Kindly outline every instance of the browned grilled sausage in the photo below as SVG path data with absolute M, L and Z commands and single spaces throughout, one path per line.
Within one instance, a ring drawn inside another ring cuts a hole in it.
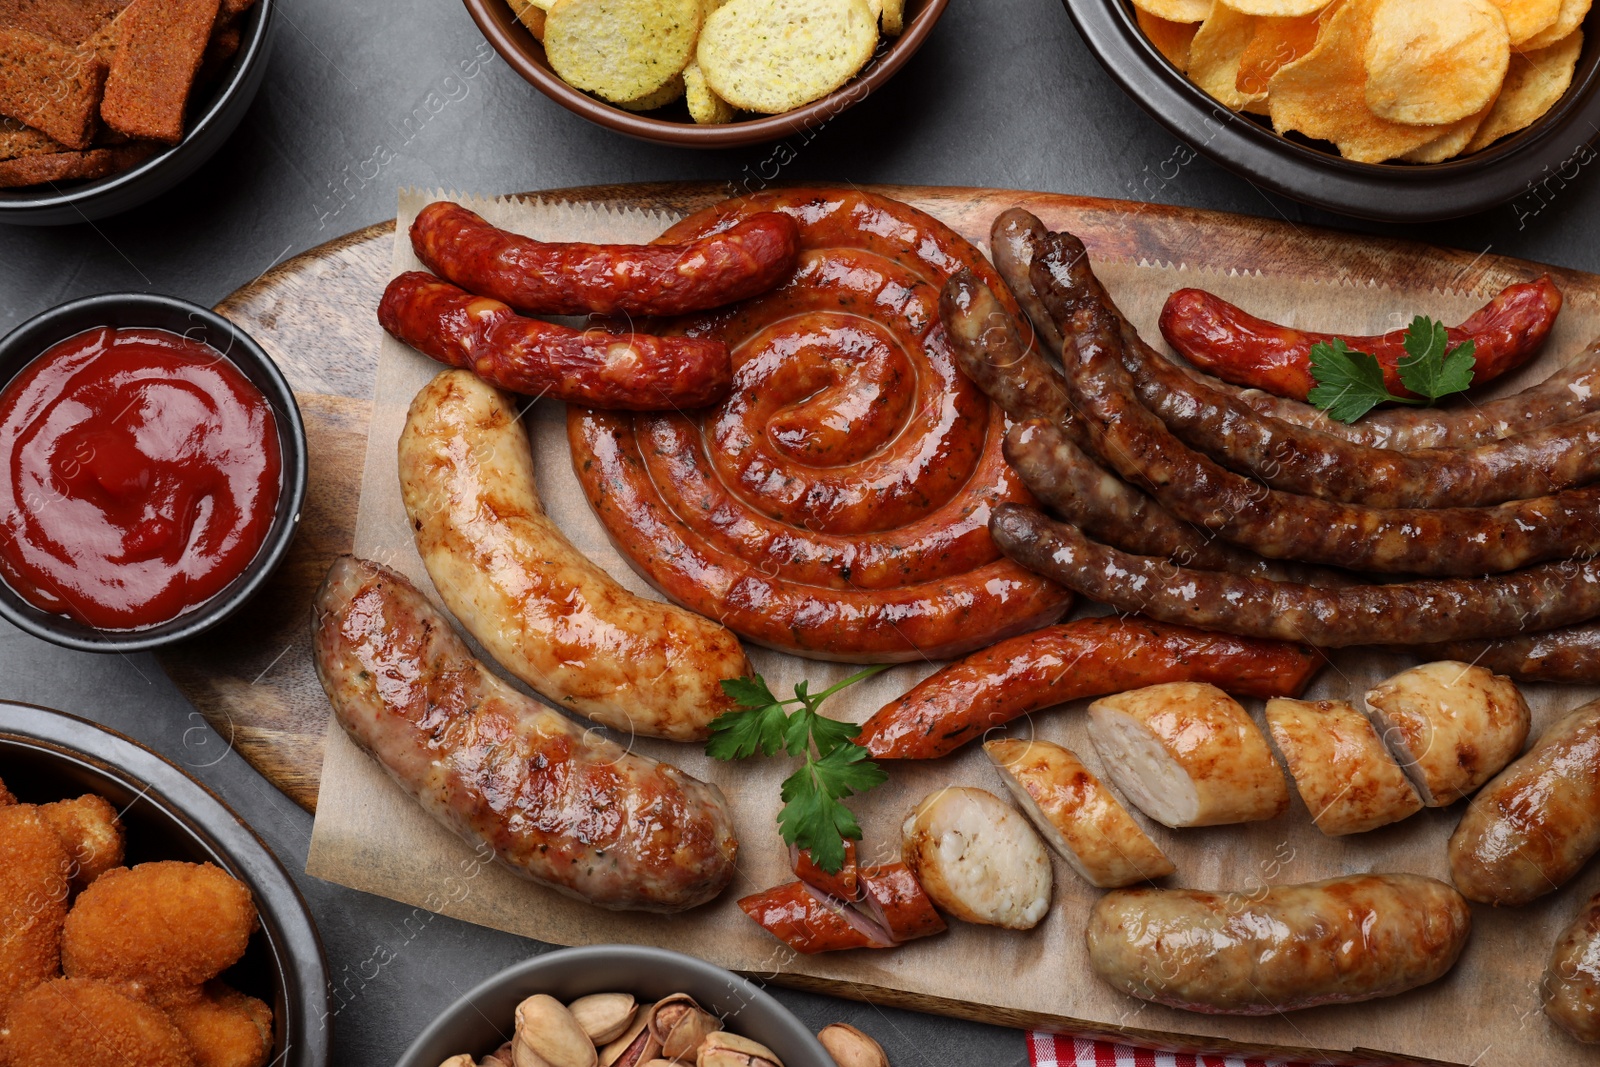
M 1586 489 L 1490 508 L 1376 509 L 1267 490 L 1184 446 L 1155 414 L 1140 403 L 1120 356 L 1121 345 L 1109 313 L 1081 289 L 1083 246 L 1072 237 L 1052 236 L 1031 269 L 1035 290 L 1071 344 L 1066 361 L 1068 391 L 1100 457 L 1114 469 L 1156 497 L 1168 510 L 1269 558 L 1289 558 L 1371 572 L 1453 576 L 1506 572 L 1540 561 L 1600 553 L 1600 525 L 1594 522 L 1600 489 Z
M 1087 932 L 1090 965 L 1098 976 L 1126 994 L 1181 1009 L 1212 1014 L 1262 1015 L 1394 995 L 1439 979 L 1454 965 L 1470 933 L 1471 913 L 1461 896 L 1441 881 L 1410 874 L 1366 874 L 1237 894 L 1150 888 L 1112 891 L 1100 900 L 1092 912 Z
M 1562 626 L 1600 616 L 1600 561 L 1564 561 L 1477 579 L 1446 579 L 1326 588 L 1178 567 L 1167 560 L 1136 556 L 1095 543 L 1074 527 L 1053 521 L 1033 507 L 1005 505 L 997 509 L 989 527 L 997 545 L 1016 562 L 1121 612 L 1137 612 L 1162 622 L 1248 636 L 1301 642 L 1324 648 L 1368 644 L 1414 645 L 1443 636 L 1448 640 L 1504 636 Z
M 1600 623 L 1593 622 L 1529 635 L 1499 639 L 1427 645 L 1411 650 L 1430 658 L 1458 660 L 1477 664 L 1491 671 L 1525 681 L 1543 681 L 1582 684 L 1600 684 Z
M 1452 880 L 1468 899 L 1496 905 L 1526 904 L 1560 887 L 1573 877 L 1600 848 L 1600 700 L 1584 704 L 1547 730 L 1528 752 L 1488 783 L 1471 801 L 1449 843 Z
M 1556 943 L 1541 986 L 1544 1014 L 1578 1040 L 1590 1044 L 1600 1043 L 1600 894 L 1595 894 Z
M 1464 406 L 1441 408 L 1401 408 L 1372 412 L 1354 425 L 1337 422 L 1309 404 L 1253 389 L 1242 389 L 1190 367 L 1178 365 L 1189 377 L 1237 398 L 1261 414 L 1318 431 L 1354 444 L 1404 451 L 1448 447 L 1463 447 L 1509 437 L 1600 410 L 1600 342 L 1596 342 L 1547 380 L 1514 395 Z M 1035 246 L 1048 232 L 1043 223 L 1027 211 L 1013 207 L 996 218 L 990 238 L 995 267 L 1034 322 L 1036 333 L 1058 354 L 1061 350 L 1061 337 L 1033 292 L 1029 272 Z M 1140 346 L 1146 358 L 1164 358 L 1139 337 L 1100 287 L 1098 296 L 1116 316 L 1127 344 Z

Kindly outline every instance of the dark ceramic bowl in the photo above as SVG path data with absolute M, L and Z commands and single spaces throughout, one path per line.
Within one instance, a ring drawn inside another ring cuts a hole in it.
M 1257 185 L 1302 202 L 1349 215 L 1381 221 L 1418 222 L 1460 217 L 1525 197 L 1534 212 L 1597 156 L 1588 146 L 1600 133 L 1600 47 L 1587 43 L 1566 96 L 1536 124 L 1478 153 L 1437 164 L 1366 164 L 1343 160 L 1331 145 L 1280 135 L 1248 116 L 1232 113 L 1182 75 L 1144 38 L 1128 0 L 1062 0 L 1081 35 L 1111 78 L 1168 131 L 1213 161 Z M 1600 30 L 1599 8 L 1584 23 L 1587 42 Z
M 24 803 L 45 803 L 96 792 L 118 808 L 126 831 L 128 865 L 155 860 L 211 862 L 248 885 L 260 914 L 261 928 L 251 939 L 244 958 L 221 977 L 235 988 L 263 1000 L 273 1008 L 275 1037 L 271 1063 L 278 1067 L 327 1067 L 330 1046 L 328 973 L 321 943 L 304 901 L 288 874 L 258 837 L 225 804 L 181 769 L 130 739 L 91 722 L 50 709 L 0 701 L 0 779 Z
M 467 1053 L 476 1058 L 490 1054 L 513 1035 L 515 1006 L 528 996 L 544 992 L 563 1001 L 598 992 L 628 992 L 644 1003 L 678 992 L 689 993 L 701 1006 L 725 1019 L 726 1029 L 766 1045 L 789 1067 L 836 1067 L 832 1059 L 808 1029 L 791 1013 L 753 982 L 705 961 L 662 949 L 628 945 L 604 945 L 553 951 L 508 968 L 468 992 L 428 1026 L 398 1061 L 397 1067 L 437 1067 L 452 1055 Z
M 53 183 L 28 188 L 0 190 L 0 224 L 59 225 L 92 221 L 125 211 L 167 192 L 209 160 L 235 130 L 257 94 L 265 74 L 273 40 L 277 0 L 258 0 L 242 18 L 240 47 L 227 69 L 201 99 L 191 102 L 183 140 L 129 169 L 100 179 Z
M 490 44 L 517 73 L 561 106 L 597 124 L 637 138 L 658 143 L 695 148 L 725 148 L 774 141 L 802 131 L 817 129 L 882 86 L 923 44 L 950 0 L 907 0 L 904 30 L 898 38 L 884 38 L 863 72 L 830 95 L 783 114 L 757 117 L 725 124 L 700 125 L 693 122 L 681 100 L 655 112 L 637 113 L 615 106 L 565 83 L 550 67 L 542 45 L 515 16 L 506 0 L 463 0 L 469 12 Z
M 90 296 L 51 309 L 27 321 L 0 340 L 0 390 L 47 348 L 81 332 L 99 326 L 161 328 L 199 340 L 222 352 L 262 393 L 273 408 L 282 458 L 282 473 L 277 513 L 260 550 L 247 569 L 211 599 L 165 623 L 137 630 L 101 630 L 31 605 L 0 580 L 0 617 L 34 636 L 80 651 L 122 653 L 146 650 L 179 642 L 208 630 L 234 613 L 265 583 L 287 553 L 298 525 L 307 483 L 307 446 L 303 424 L 291 389 L 270 357 L 246 332 L 212 310 L 172 297 L 139 292 Z

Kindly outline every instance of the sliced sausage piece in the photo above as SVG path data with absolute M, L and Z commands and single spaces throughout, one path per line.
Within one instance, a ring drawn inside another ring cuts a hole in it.
M 737 904 L 751 919 L 789 947 L 804 955 L 858 948 L 888 948 L 895 944 L 886 932 L 856 910 L 801 881 L 796 881 L 738 899 Z
M 1474 792 L 1521 753 L 1531 722 L 1529 707 L 1512 681 L 1478 666 L 1454 661 L 1438 661 L 1404 671 L 1367 692 L 1366 699 L 1379 732 L 1429 807 L 1443 807 Z
M 1045 846 L 1023 816 L 989 792 L 969 787 L 946 787 L 927 796 L 903 823 L 902 857 L 937 906 L 965 921 L 1014 929 L 1031 929 L 1045 916 L 1051 900 L 1052 872 Z
M 1265 715 L 1271 735 L 1317 828 L 1329 837 L 1361 833 L 1407 818 L 1423 808 L 1422 800 L 1395 759 L 1391 756 L 1369 719 L 1346 701 L 1306 701 L 1284 698 L 1268 701 Z
M 1176 867 L 1139 826 L 1113 794 L 1069 749 L 1043 740 L 1003 739 L 988 742 L 983 746 L 1016 801 L 1050 846 L 1090 884 L 1102 888 L 1116 888 L 1173 874 Z
M 1600 1043 L 1600 894 L 1593 896 L 1556 943 L 1541 986 L 1544 1012 L 1554 1022 L 1579 1041 L 1592 1044 Z
M 863 869 L 859 877 L 861 892 L 860 906 L 883 928 L 897 944 L 942 932 L 948 927 L 935 909 L 931 900 L 911 869 L 902 862 Z
M 1546 731 L 1526 754 L 1510 765 L 1473 798 L 1448 844 L 1453 882 L 1470 900 L 1497 905 L 1523 905 L 1551 892 L 1571 879 L 1600 848 L 1600 700 L 1581 706 Z
M 827 872 L 817 865 L 808 849 L 802 849 L 795 845 L 790 846 L 790 867 L 799 879 L 829 895 L 848 901 L 854 901 L 860 897 L 856 844 L 854 840 L 844 839 L 845 860 L 839 871 L 835 873 Z
M 1470 933 L 1471 917 L 1466 901 L 1447 884 L 1411 874 L 1370 874 L 1236 893 L 1150 888 L 1114 890 L 1093 908 L 1086 935 L 1091 966 L 1098 976 L 1126 994 L 1176 1008 L 1211 1014 L 1263 1015 L 1394 995 L 1439 979 L 1454 965 Z
M 1272 819 L 1286 810 L 1289 800 L 1286 783 L 1259 728 L 1240 704 L 1214 685 L 1181 682 L 1159 685 L 1096 700 L 1089 707 L 1089 734 L 1115 785 L 1148 816 L 1172 828 L 1221 825 Z

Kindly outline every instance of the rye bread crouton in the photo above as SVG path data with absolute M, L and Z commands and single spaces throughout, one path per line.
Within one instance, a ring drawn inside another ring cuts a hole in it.
M 44 36 L 66 45 L 77 45 L 91 36 L 128 4 L 130 0 L 0 0 L 0 27 L 24 30 Z
M 0 114 L 15 118 L 73 149 L 87 148 L 93 135 L 95 115 L 107 75 L 107 66 L 90 53 L 82 52 L 40 35 L 23 30 L 0 28 Z
M 119 17 L 116 50 L 111 60 L 100 115 L 108 126 L 131 137 L 175 144 L 182 139 L 185 106 L 219 9 L 219 0 L 134 0 Z
M 58 153 L 68 151 L 63 145 L 41 132 L 11 118 L 0 118 L 0 161 L 35 155 Z
M 152 155 L 160 146 L 150 142 L 134 142 L 125 145 L 79 152 L 61 152 L 31 155 L 9 160 L 0 160 L 0 189 L 29 186 L 48 182 L 99 178 L 127 169 Z

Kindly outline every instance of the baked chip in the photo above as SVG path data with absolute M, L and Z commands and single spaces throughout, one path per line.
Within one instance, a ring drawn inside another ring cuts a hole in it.
M 90 52 L 75 50 L 46 37 L 21 30 L 0 28 L 0 114 L 18 119 L 71 149 L 85 149 L 92 139 L 96 109 L 100 103 L 108 68 Z
M 1281 68 L 1269 82 L 1267 98 L 1272 125 L 1280 133 L 1295 131 L 1312 138 L 1333 142 L 1348 160 L 1377 163 L 1400 157 L 1454 131 L 1437 126 L 1419 126 L 1387 121 L 1373 114 L 1366 102 L 1366 73 L 1363 61 L 1371 35 L 1374 9 L 1381 0 L 1344 0 L 1326 21 L 1315 47 L 1303 57 Z
M 1268 17 L 1290 18 L 1313 15 L 1327 7 L 1335 0 L 1225 0 L 1228 6 L 1244 14 Z
M 1380 119 L 1415 125 L 1437 125 L 1457 122 L 1481 111 L 1493 102 L 1506 75 L 1510 50 L 1505 24 L 1492 0 L 1379 0 L 1374 10 L 1370 36 L 1364 52 L 1367 77 L 1365 95 L 1368 106 Z
M 732 121 L 735 116 L 735 109 L 711 90 L 698 63 L 692 61 L 683 73 L 688 111 L 696 124 L 720 124 Z
M 1315 45 L 1322 28 L 1324 15 L 1320 13 L 1297 17 L 1257 17 L 1254 35 L 1241 56 L 1235 83 L 1236 89 L 1243 95 L 1264 94 L 1272 76 L 1282 67 L 1309 52 Z
M 1188 76 L 1197 85 L 1220 103 L 1234 111 L 1260 109 L 1266 98 L 1266 91 L 1242 92 L 1238 87 L 1241 59 L 1254 38 L 1259 19 L 1255 16 L 1243 14 L 1223 3 L 1217 3 L 1210 15 L 1201 25 L 1190 46 Z
M 1503 14 L 1511 43 L 1516 44 L 1526 41 L 1551 27 L 1559 17 L 1562 0 L 1490 0 Z
M 529 0 L 507 0 L 508 5 L 519 22 L 538 40 L 543 40 L 546 17 L 546 8 Z
M 1150 14 L 1136 7 L 1135 13 L 1139 27 L 1156 50 L 1181 72 L 1187 73 L 1189 68 L 1191 44 L 1199 29 L 1199 24 L 1173 22 Z
M 870 60 L 878 40 L 878 29 L 864 0 L 730 0 L 708 19 L 698 45 L 697 60 L 712 91 L 736 108 L 769 114 L 782 113 L 824 97 L 847 82 Z
M 661 90 L 679 76 L 694 54 L 696 37 L 700 32 L 702 16 L 701 0 L 559 0 L 547 11 L 544 45 L 552 69 L 569 84 L 615 103 L 638 100 Z
M 1547 48 L 1566 40 L 1581 25 L 1588 14 L 1593 0 L 1562 0 L 1557 17 L 1551 25 L 1528 39 L 1512 43 L 1515 49 L 1523 51 L 1535 51 Z
M 631 111 L 642 112 L 655 110 L 666 106 L 683 97 L 685 90 L 685 80 L 683 74 L 675 76 L 659 89 L 636 100 L 619 102 L 618 106 Z
M 1570 87 L 1583 45 L 1583 31 L 1575 30 L 1565 39 L 1545 49 L 1513 56 L 1502 92 L 1487 118 L 1465 149 L 1468 153 L 1482 150 L 1502 138 L 1528 127 L 1546 114 L 1565 94 Z
M 1134 0 L 1134 7 L 1139 10 L 1171 22 L 1190 23 L 1198 23 L 1204 21 L 1212 12 L 1214 0 Z
M 877 0 L 876 4 L 869 0 L 869 9 L 875 8 L 874 17 L 878 19 L 884 34 L 890 36 L 899 36 L 903 30 L 905 17 L 905 0 Z

